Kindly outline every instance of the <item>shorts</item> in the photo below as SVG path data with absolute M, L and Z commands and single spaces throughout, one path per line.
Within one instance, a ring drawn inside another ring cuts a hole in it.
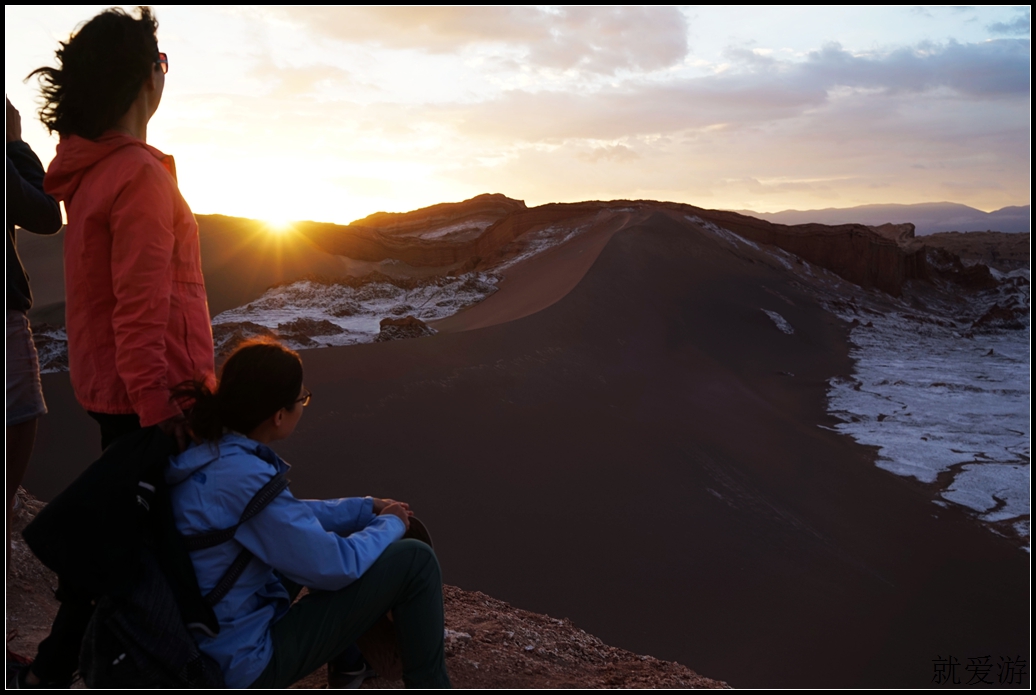
M 8 309 L 7 314 L 6 357 L 6 426 L 9 427 L 33 420 L 47 413 L 40 380 L 38 357 L 27 317 L 24 312 Z

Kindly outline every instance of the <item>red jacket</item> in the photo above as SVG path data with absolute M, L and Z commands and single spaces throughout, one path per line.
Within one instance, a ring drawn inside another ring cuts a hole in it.
M 127 134 L 109 131 L 96 141 L 63 135 L 45 178 L 45 190 L 65 204 L 68 219 L 64 247 L 66 314 L 70 378 L 78 401 L 89 411 L 114 414 L 138 413 L 143 427 L 155 424 L 181 412 L 170 400 L 170 388 L 187 379 L 211 379 L 214 373 L 212 332 L 201 266 L 197 221 L 177 188 L 173 158 Z

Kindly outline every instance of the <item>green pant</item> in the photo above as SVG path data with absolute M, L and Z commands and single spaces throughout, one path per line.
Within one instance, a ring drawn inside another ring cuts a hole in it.
M 444 652 L 444 620 L 441 573 L 435 554 L 428 545 L 417 540 L 407 539 L 392 543 L 371 567 L 356 581 L 339 591 L 314 591 L 296 602 L 285 616 L 275 623 L 271 631 L 274 648 L 270 663 L 251 688 L 286 688 L 319 668 L 356 642 L 382 615 L 391 609 L 403 667 L 403 679 L 407 687 L 450 687 Z

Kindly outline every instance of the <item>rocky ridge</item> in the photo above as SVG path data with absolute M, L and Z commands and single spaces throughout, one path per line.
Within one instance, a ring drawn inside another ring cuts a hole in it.
M 272 336 L 297 349 L 386 340 L 400 331 L 394 326 L 383 334 L 379 321 L 410 316 L 422 322 L 436 321 L 481 301 L 494 292 L 501 273 L 514 264 L 595 228 L 630 228 L 658 213 L 691 224 L 707 223 L 750 242 L 768 245 L 835 274 L 865 289 L 872 288 L 898 298 L 908 283 L 947 284 L 967 291 L 993 289 L 1000 281 L 989 268 L 1009 271 L 1028 266 L 1028 234 L 950 233 L 917 238 L 913 224 L 782 225 L 737 213 L 655 201 L 622 201 L 549 204 L 532 208 L 500 194 L 484 195 L 463 202 L 442 204 L 405 213 L 376 213 L 347 226 L 301 222 L 296 232 L 304 244 L 284 246 L 297 255 L 280 276 L 283 282 L 268 288 L 255 287 L 239 297 L 252 299 L 214 316 L 214 343 L 221 358 L 243 339 Z M 214 260 L 206 275 L 216 295 L 225 272 L 218 270 L 239 262 L 224 247 L 231 247 L 232 231 L 242 226 L 214 217 L 215 231 L 209 241 Z M 37 342 L 44 371 L 66 370 L 64 329 L 37 324 Z M 1021 308 L 1004 306 L 1005 313 L 992 315 L 979 326 L 1019 326 Z M 208 219 L 202 220 L 203 240 L 207 238 Z M 430 333 L 410 330 L 408 338 Z M 302 272 L 312 261 L 316 270 Z
M 776 246 L 865 288 L 876 288 L 896 297 L 902 293 L 903 284 L 911 280 L 932 281 L 933 271 L 928 262 L 928 250 L 946 245 L 940 241 L 916 238 L 913 224 L 864 225 L 778 224 L 732 211 L 710 210 L 679 203 L 622 200 L 548 204 L 530 208 L 521 202 L 498 194 L 481 196 L 459 203 L 429 207 L 406 213 L 378 213 L 345 227 L 307 222 L 299 230 L 326 251 L 361 261 L 377 262 L 392 259 L 414 267 L 447 267 L 465 270 L 487 270 L 498 267 L 523 251 L 521 241 L 548 227 L 577 227 L 582 220 L 614 212 L 658 212 L 699 217 L 752 241 Z M 438 230 L 463 227 L 468 231 L 462 235 L 440 234 Z M 464 225 L 475 218 L 480 224 Z

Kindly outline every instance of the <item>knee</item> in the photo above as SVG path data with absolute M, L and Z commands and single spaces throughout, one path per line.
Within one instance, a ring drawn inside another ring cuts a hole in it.
M 423 578 L 441 583 L 441 569 L 434 551 L 427 543 L 414 539 L 402 539 L 391 544 L 386 552 L 390 552 L 408 558 L 412 573 Z

